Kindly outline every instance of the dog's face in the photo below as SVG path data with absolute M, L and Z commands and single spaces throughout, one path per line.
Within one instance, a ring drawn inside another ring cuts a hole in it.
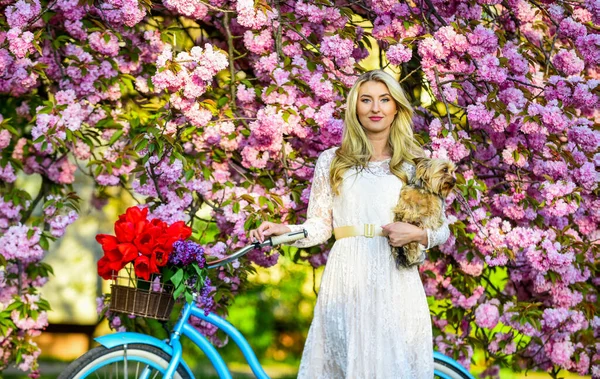
M 453 162 L 445 159 L 436 159 L 423 158 L 415 160 L 416 168 L 415 180 L 420 181 L 422 186 L 427 188 L 432 192 L 445 198 L 454 187 L 456 183 L 455 174 L 456 167 Z

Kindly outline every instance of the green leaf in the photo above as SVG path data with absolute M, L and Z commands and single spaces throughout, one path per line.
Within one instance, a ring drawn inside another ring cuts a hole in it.
M 177 287 L 180 285 L 183 279 L 183 270 L 178 270 L 171 278 L 171 282 Z
M 179 285 L 181 286 L 177 286 L 173 294 L 173 297 L 176 299 L 178 299 L 186 288 L 186 286 L 184 285 Z
M 263 196 L 260 196 L 259 199 L 259 206 L 262 207 L 269 202 L 267 198 Z
M 204 275 L 203 269 L 198 266 L 199 265 L 194 263 L 193 265 L 192 265 L 196 272 L 198 276 L 198 278 L 197 282 L 201 281 L 200 280 Z
M 185 180 L 189 182 L 191 180 L 195 173 L 193 169 L 192 169 L 185 171 Z
M 49 250 L 49 243 L 46 237 L 42 236 L 41 238 L 40 236 L 40 242 L 39 240 L 40 247 L 44 250 Z
M 144 138 L 142 138 L 139 143 L 135 146 L 135 150 L 139 152 L 140 151 L 144 149 L 148 144 L 148 139 Z
M 267 96 L 279 87 L 275 86 L 277 85 L 270 85 L 267 89 L 265 93 L 265 96 Z
M 219 108 L 224 106 L 229 100 L 229 98 L 225 96 L 223 96 L 218 100 L 217 104 Z
M 109 142 L 109 145 L 111 145 L 115 143 L 123 134 L 123 129 L 116 131 L 112 136 Z
M 185 137 L 192 133 L 198 129 L 196 126 L 191 126 L 187 128 L 181 133 L 181 137 Z

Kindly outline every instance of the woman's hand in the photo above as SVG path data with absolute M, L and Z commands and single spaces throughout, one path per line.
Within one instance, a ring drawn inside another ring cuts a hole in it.
M 401 222 L 393 222 L 382 227 L 384 236 L 385 234 L 389 239 L 391 247 L 400 247 L 412 242 L 417 242 L 425 246 L 428 246 L 428 239 L 426 230 L 420 228 L 412 224 Z
M 257 229 L 254 229 L 249 232 L 249 237 L 251 241 L 257 240 L 262 243 L 266 237 L 273 235 L 276 236 L 284 234 L 291 232 L 291 230 L 288 226 L 271 222 L 266 221 L 261 224 Z

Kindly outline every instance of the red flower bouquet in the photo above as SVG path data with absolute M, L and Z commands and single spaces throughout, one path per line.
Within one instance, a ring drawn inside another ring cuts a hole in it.
M 183 297 L 190 303 L 197 294 L 197 300 L 207 312 L 214 308 L 213 298 L 215 288 L 208 277 L 204 249 L 191 239 L 192 231 L 182 220 L 169 225 L 160 219 L 148 220 L 148 208 L 130 207 L 114 224 L 115 235 L 100 234 L 95 237 L 102 246 L 105 255 L 98 261 L 98 273 L 103 279 L 113 279 L 110 296 L 104 299 L 111 299 L 107 310 L 122 313 L 165 320 L 168 319 L 175 299 Z M 118 272 L 125 267 L 128 276 L 119 277 Z
M 185 240 L 191 236 L 192 230 L 181 221 L 176 222 L 170 225 L 158 219 L 147 220 L 148 208 L 141 209 L 135 206 L 129 208 L 115 223 L 115 236 L 104 234 L 97 235 L 96 239 L 102 246 L 105 255 L 98 261 L 98 274 L 105 279 L 110 279 L 117 275 L 118 271 L 125 267 L 128 263 L 132 263 L 136 277 L 149 281 L 151 274 L 160 274 L 161 268 L 166 265 L 173 250 L 173 245 L 176 241 Z

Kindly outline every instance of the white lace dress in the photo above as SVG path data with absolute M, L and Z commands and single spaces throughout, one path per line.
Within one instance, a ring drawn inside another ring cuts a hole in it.
M 431 323 L 427 301 L 417 267 L 397 270 L 391 256 L 391 251 L 387 237 L 366 238 L 361 236 L 344 238 L 336 241 L 331 251 L 323 274 L 318 298 L 303 354 L 298 377 L 312 379 L 325 378 L 378 379 L 383 378 L 398 379 L 433 378 L 433 353 Z M 329 169 L 336 148 L 323 152 L 317 161 L 312 186 L 306 222 L 301 225 L 291 225 L 292 230 L 306 229 L 309 237 L 293 244 L 299 247 L 307 247 L 325 242 L 331 237 L 332 228 L 370 223 L 382 226 L 393 221 L 392 209 L 397 201 L 402 182 L 389 171 L 389 160 L 370 163 L 367 170 L 351 170 L 345 174 L 341 189 L 341 196 L 333 196 L 330 185 Z M 428 231 L 429 247 L 445 242 L 449 234 L 447 222 L 439 230 Z M 414 175 L 414 167 L 405 165 L 409 176 Z

